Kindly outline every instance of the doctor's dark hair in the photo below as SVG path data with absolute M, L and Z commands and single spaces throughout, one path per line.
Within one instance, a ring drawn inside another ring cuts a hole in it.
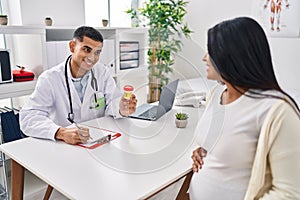
M 261 26 L 253 19 L 246 17 L 240 17 L 233 19 L 224 21 L 209 29 L 208 34 L 208 53 L 211 59 L 212 64 L 221 77 L 228 82 L 238 91 L 242 93 L 238 88 L 238 87 L 248 91 L 250 95 L 244 94 L 250 97 L 257 98 L 264 98 L 269 97 L 282 99 L 283 98 L 271 95 L 262 94 L 256 91 L 259 90 L 263 91 L 274 89 L 288 96 L 293 102 L 299 110 L 298 106 L 292 98 L 285 92 L 281 89 L 276 79 L 273 67 L 269 44 L 268 43 L 267 38 Z
M 75 38 L 82 42 L 83 41 L 83 37 L 85 36 L 92 39 L 92 40 L 101 42 L 102 44 L 103 40 L 103 37 L 100 32 L 93 28 L 93 27 L 86 26 L 82 26 L 78 28 L 74 31 L 73 36 L 73 38 Z

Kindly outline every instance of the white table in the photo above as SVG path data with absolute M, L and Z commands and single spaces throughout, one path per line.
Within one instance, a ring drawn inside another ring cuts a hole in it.
M 188 174 L 191 170 L 191 166 L 192 162 L 190 158 L 192 151 L 195 147 L 196 130 L 196 125 L 202 115 L 203 109 L 175 107 L 171 111 L 155 122 L 127 118 L 123 119 L 115 120 L 110 117 L 106 117 L 89 121 L 81 124 L 97 126 L 120 132 L 122 136 L 115 140 L 109 143 L 92 150 L 85 149 L 78 146 L 69 145 L 64 143 L 32 138 L 28 138 L 1 145 L 0 150 L 13 159 L 12 166 L 12 199 L 21 199 L 23 194 L 23 187 L 24 167 L 52 186 L 66 196 L 71 199 L 83 200 L 88 199 L 117 199 L 146 199 L 162 189 Z M 187 128 L 179 129 L 175 127 L 174 118 L 175 112 L 184 111 L 190 114 L 189 123 Z

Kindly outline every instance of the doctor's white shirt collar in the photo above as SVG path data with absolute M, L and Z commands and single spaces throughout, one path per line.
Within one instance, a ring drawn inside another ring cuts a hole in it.
M 80 98 L 81 102 L 83 102 L 83 98 L 85 93 L 88 82 L 91 72 L 92 71 L 88 71 L 84 76 L 79 78 L 75 78 L 72 76 L 70 63 L 69 61 L 67 70 L 68 76 L 69 77 L 71 77 L 72 82 Z

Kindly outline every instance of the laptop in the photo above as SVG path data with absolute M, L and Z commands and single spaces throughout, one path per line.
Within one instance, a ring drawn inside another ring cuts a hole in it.
M 149 120 L 154 121 L 158 119 L 166 113 L 172 109 L 173 104 L 179 80 L 179 79 L 176 80 L 171 82 L 163 87 L 161 93 L 159 103 L 158 105 L 147 104 L 143 104 L 137 107 L 136 112 L 130 115 L 129 116 L 129 117 L 138 119 Z

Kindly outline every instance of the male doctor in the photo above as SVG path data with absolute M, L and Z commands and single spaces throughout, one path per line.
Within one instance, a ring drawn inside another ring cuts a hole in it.
M 42 73 L 39 78 L 35 90 L 20 112 L 20 121 L 21 129 L 26 135 L 34 137 L 55 140 L 62 140 L 69 144 L 85 143 L 89 137 L 88 131 L 84 134 L 77 128 L 65 128 L 73 123 L 86 121 L 92 119 L 104 116 L 106 114 L 110 115 L 116 118 L 129 115 L 135 112 L 137 100 L 133 94 L 130 100 L 122 98 L 122 93 L 118 90 L 112 77 L 106 68 L 97 63 L 103 46 L 103 37 L 97 30 L 91 27 L 83 26 L 74 31 L 73 38 L 69 43 L 71 55 L 62 63 Z

